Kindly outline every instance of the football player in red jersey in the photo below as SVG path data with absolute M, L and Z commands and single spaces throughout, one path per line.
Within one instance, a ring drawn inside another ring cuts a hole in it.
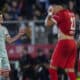
M 45 20 L 45 26 L 49 26 L 48 27 L 53 25 L 55 24 L 57 25 L 59 30 L 58 35 L 58 41 L 55 49 L 53 54 L 52 55 L 50 63 L 50 70 L 49 68 L 50 75 L 50 79 L 53 80 L 58 80 L 57 69 L 60 68 L 64 69 L 67 74 L 68 75 L 70 80 L 76 80 L 76 77 L 74 68 L 76 59 L 77 47 L 75 39 L 74 40 L 75 29 L 76 25 L 75 27 L 75 16 L 73 12 L 71 11 L 70 11 L 64 7 L 62 3 L 58 2 L 56 2 L 55 5 L 50 6 L 48 10 L 48 15 Z

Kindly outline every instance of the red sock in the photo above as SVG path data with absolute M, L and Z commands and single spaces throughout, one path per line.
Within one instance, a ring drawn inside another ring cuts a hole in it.
M 57 70 L 51 69 L 49 69 L 50 79 L 51 80 L 58 80 Z
M 69 75 L 70 80 L 76 80 L 76 76 L 74 72 L 68 72 L 68 77 Z

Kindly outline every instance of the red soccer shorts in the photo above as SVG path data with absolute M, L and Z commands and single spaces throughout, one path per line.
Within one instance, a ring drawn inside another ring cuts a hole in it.
M 52 55 L 50 65 L 62 68 L 64 69 L 65 68 L 74 68 L 76 59 L 77 48 L 75 40 L 62 40 L 58 41 L 58 42 L 55 49 L 53 54 Z

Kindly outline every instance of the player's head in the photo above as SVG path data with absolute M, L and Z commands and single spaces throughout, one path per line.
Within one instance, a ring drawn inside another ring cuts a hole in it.
M 3 23 L 3 15 L 1 11 L 0 12 L 0 24 Z
M 65 8 L 66 8 L 67 4 L 68 3 L 64 1 L 66 0 L 52 0 L 54 1 L 50 4 L 52 4 L 54 9 L 54 13 L 56 13 L 61 10 Z

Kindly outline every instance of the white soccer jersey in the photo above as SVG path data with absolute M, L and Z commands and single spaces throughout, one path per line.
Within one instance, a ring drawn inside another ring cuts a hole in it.
M 6 37 L 9 37 L 9 35 L 8 31 L 4 26 L 0 25 L 0 56 L 2 57 L 6 57 L 7 56 L 6 45 L 5 46 L 6 42 L 5 44 L 6 40 Z

